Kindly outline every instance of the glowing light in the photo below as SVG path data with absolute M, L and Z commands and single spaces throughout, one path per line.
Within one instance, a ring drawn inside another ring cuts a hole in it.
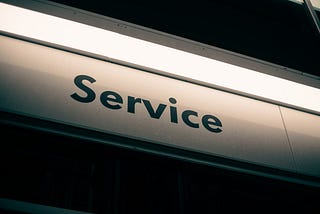
M 251 70 L 209 58 L 142 40 L 99 28 L 68 20 L 22 8 L 10 5 L 4 3 L 0 3 L 0 30 L 6 32 L 55 44 L 104 56 L 113 59 L 119 60 L 169 73 L 176 75 L 226 88 L 237 91 L 307 109 L 318 112 L 320 112 L 320 89 L 308 86 Z

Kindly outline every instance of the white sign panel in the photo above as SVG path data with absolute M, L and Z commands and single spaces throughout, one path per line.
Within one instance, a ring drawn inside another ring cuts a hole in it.
M 291 146 L 297 167 L 299 173 L 313 175 L 320 177 L 320 117 L 316 115 L 310 114 L 303 112 L 296 111 L 292 109 L 281 107 L 281 111 L 283 116 Z
M 78 55 L 6 37 L 0 36 L 0 107 L 2 111 L 13 112 L 30 116 L 128 137 L 145 141 L 233 159 L 292 171 L 296 170 L 283 122 L 281 118 L 279 106 L 212 89 L 123 66 Z

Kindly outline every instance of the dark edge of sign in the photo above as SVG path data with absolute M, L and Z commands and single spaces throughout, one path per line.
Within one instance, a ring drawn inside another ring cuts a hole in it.
M 256 164 L 243 162 L 222 157 L 195 152 L 184 149 L 176 148 L 155 143 L 132 139 L 130 138 L 92 130 L 40 119 L 30 117 L 14 113 L 0 111 L 0 125 L 14 128 L 16 127 L 25 129 L 34 130 L 46 133 L 50 133 L 55 135 L 69 137 L 73 139 L 85 141 L 89 143 L 95 143 L 118 147 L 118 148 L 127 149 L 163 157 L 172 158 L 176 160 L 184 161 L 197 164 L 204 165 L 227 170 L 238 172 L 250 175 L 261 176 L 267 178 L 318 188 L 320 187 L 320 177 L 291 172 L 279 169 L 263 166 Z

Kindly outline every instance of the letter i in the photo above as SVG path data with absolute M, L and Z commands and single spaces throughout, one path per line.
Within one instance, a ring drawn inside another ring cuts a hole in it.
M 171 122 L 174 123 L 178 123 L 177 112 L 177 108 L 173 106 L 170 106 L 170 112 Z M 172 98 L 169 98 L 170 103 L 172 104 L 176 104 L 177 102 L 177 100 L 176 99 L 171 97 Z

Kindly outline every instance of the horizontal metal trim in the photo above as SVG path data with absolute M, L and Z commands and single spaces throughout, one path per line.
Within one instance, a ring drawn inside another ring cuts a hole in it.
M 14 200 L 10 199 L 0 198 L 0 211 L 5 211 L 5 213 L 10 212 L 8 213 L 15 212 L 21 213 L 40 214 L 45 214 L 43 213 L 50 214 L 56 213 L 71 214 L 89 214 L 89 212 L 78 211 L 74 210 L 67 209 L 55 207 L 44 205 L 38 204 L 22 201 Z

